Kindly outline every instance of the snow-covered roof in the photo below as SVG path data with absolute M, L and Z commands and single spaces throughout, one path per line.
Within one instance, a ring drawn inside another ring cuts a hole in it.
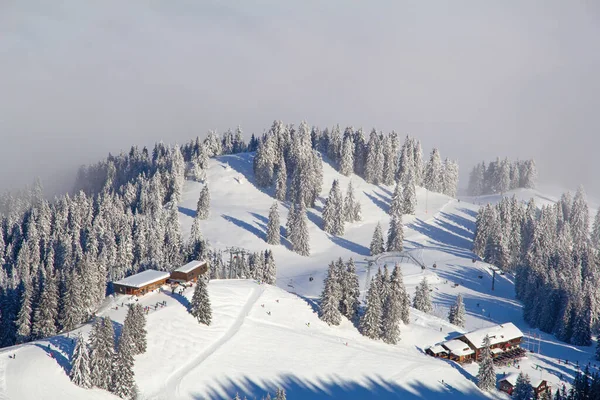
M 153 270 L 147 270 L 120 280 L 113 283 L 119 285 L 137 288 L 139 288 L 160 280 L 163 279 L 169 278 L 170 274 L 168 272 Z
M 174 270 L 173 272 L 177 272 L 188 273 L 200 266 L 206 263 L 206 261 L 202 261 L 194 260 Z
M 430 350 L 435 354 L 442 353 L 442 352 L 446 353 L 449 351 L 443 347 L 439 344 L 437 344 L 428 348 Z
M 457 356 L 464 356 L 469 355 L 474 353 L 474 350 L 470 348 L 467 344 L 457 339 L 454 339 L 441 344 L 446 348 L 453 354 Z
M 517 379 L 519 374 L 517 373 L 512 373 L 503 378 L 498 381 L 500 382 L 505 381 L 511 384 L 513 387 L 516 386 Z M 531 385 L 535 388 L 539 387 L 540 385 L 544 380 L 539 378 L 532 378 L 530 375 L 530 381 Z M 551 386 L 550 383 L 546 382 L 546 386 Z
M 492 350 L 491 348 L 491 353 L 494 354 L 498 354 L 503 353 L 503 350 L 499 348 L 493 348 Z
M 509 341 L 523 336 L 522 332 L 513 324 L 511 322 L 490 327 L 484 328 L 467 333 L 463 335 L 468 341 L 478 348 L 483 347 L 483 341 L 486 335 L 489 336 L 491 345 Z

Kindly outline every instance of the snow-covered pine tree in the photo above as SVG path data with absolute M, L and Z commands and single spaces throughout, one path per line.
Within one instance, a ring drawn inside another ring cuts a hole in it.
M 389 215 L 397 215 L 402 214 L 403 204 L 403 190 L 401 184 L 397 183 L 394 190 L 391 201 L 390 206 L 388 211 Z
M 586 243 L 588 239 L 589 229 L 589 211 L 583 186 L 580 186 L 578 189 L 574 198 L 570 216 L 571 232 L 574 243 L 578 245 Z
M 401 210 L 402 214 L 414 214 L 416 210 L 417 201 L 416 194 L 416 190 L 414 174 L 411 168 L 406 175 L 406 179 L 403 184 L 403 189 L 402 208 Z
M 203 238 L 200 226 L 200 219 L 198 216 L 194 216 L 189 239 L 188 244 L 188 252 L 190 260 L 198 260 L 203 258 L 207 250 L 207 245 Z
M 270 209 L 268 218 L 267 233 L 267 243 L 274 245 L 280 244 L 280 224 L 278 208 L 278 203 L 274 202 Z
M 454 161 L 446 158 L 444 162 L 443 178 L 442 182 L 443 186 L 443 193 L 451 197 L 456 197 L 458 182 L 459 172 L 458 168 L 458 164 Z
M 286 237 L 292 244 L 293 242 L 294 230 L 297 224 L 297 220 L 296 222 L 297 216 L 296 207 L 294 203 L 292 202 L 289 207 L 288 212 L 286 223 Z
M 496 386 L 496 376 L 494 368 L 492 355 L 490 347 L 491 343 L 488 335 L 486 335 L 483 341 L 483 348 L 481 351 L 479 365 L 479 369 L 477 377 L 477 384 L 479 388 L 485 391 L 492 391 Z
M 135 354 L 142 354 L 146 352 L 147 344 L 147 332 L 145 327 L 146 323 L 146 319 L 145 314 L 141 305 L 140 304 L 136 304 L 132 306 L 134 322 L 132 325 L 132 333 L 134 340 L 135 350 Z
M 345 219 L 343 214 L 344 210 L 344 204 L 340 188 L 339 187 L 339 180 L 334 180 L 323 210 L 323 230 L 333 235 L 342 236 L 344 233 L 344 225 Z
M 201 191 L 197 205 L 197 211 L 196 213 L 197 217 L 203 220 L 208 218 L 210 209 L 210 196 L 209 189 L 207 184 L 205 184 Z
M 414 162 L 415 182 L 417 186 L 423 186 L 424 174 L 424 169 L 423 154 L 421 144 L 419 140 L 415 143 L 413 138 L 413 148 L 414 156 L 413 158 Z
M 346 264 L 345 279 L 343 283 L 342 282 L 344 292 L 342 301 L 344 302 L 344 315 L 351 321 L 355 321 L 358 316 L 358 312 L 360 304 L 359 298 L 360 296 L 360 286 L 358 277 L 353 259 L 351 257 Z
M 456 298 L 455 303 L 451 306 L 449 311 L 448 318 L 449 322 L 453 324 L 464 328 L 465 324 L 465 309 L 462 296 L 461 294 L 458 294 Z
M 390 290 L 390 292 L 387 296 L 383 304 L 382 319 L 381 337 L 383 341 L 389 344 L 395 344 L 399 341 L 400 333 L 399 324 L 402 318 L 402 299 L 399 292 L 396 290 Z
M 373 129 L 370 134 L 370 137 L 367 146 L 367 154 L 365 168 L 365 180 L 369 183 L 378 184 L 383 173 L 382 168 L 383 167 L 381 164 L 381 169 L 378 162 L 379 158 L 383 159 L 383 154 L 379 154 L 383 150 L 379 144 L 379 138 L 375 129 Z
M 381 300 L 379 296 L 379 289 L 377 284 L 374 279 L 372 279 L 367 293 L 366 300 L 367 305 L 365 311 L 360 320 L 359 327 L 361 334 L 372 339 L 377 339 L 381 337 L 381 323 L 382 317 Z
M 83 338 L 81 332 L 79 332 L 76 344 L 71 359 L 71 369 L 69 375 L 72 382 L 77 385 L 84 388 L 90 388 L 92 385 L 90 371 L 90 362 L 87 344 Z
M 383 141 L 383 147 L 382 151 L 384 156 L 383 165 L 382 183 L 386 185 L 390 186 L 394 183 L 395 179 L 396 167 L 396 155 L 397 149 L 395 149 L 395 145 L 392 144 L 394 140 L 392 140 L 391 136 L 387 136 Z
M 32 332 L 32 336 L 36 338 L 42 338 L 56 335 L 57 331 L 56 322 L 58 314 L 58 289 L 55 278 L 49 274 L 44 282 L 38 306 L 33 314 Z
M 278 163 L 276 175 L 275 190 L 275 198 L 281 201 L 285 201 L 287 192 L 287 169 L 284 156 L 283 157 L 283 153 L 280 158 Z
M 341 157 L 339 165 L 339 170 L 342 175 L 348 176 L 353 173 L 354 163 L 354 145 L 351 135 L 345 135 L 343 141 L 341 153 Z
M 521 187 L 526 188 L 532 188 L 532 189 L 536 187 L 537 177 L 537 172 L 536 165 L 534 160 L 529 160 L 525 162 L 524 169 L 521 173 Z
M 418 310 L 426 313 L 430 313 L 433 309 L 431 300 L 430 289 L 426 278 L 424 277 L 417 287 L 416 289 L 415 296 L 413 302 L 413 307 Z
M 137 399 L 137 390 L 133 372 L 135 348 L 134 340 L 131 329 L 131 325 L 134 321 L 130 319 L 125 321 L 119 341 L 118 346 L 118 350 L 114 356 L 113 367 L 113 374 L 110 389 L 111 392 L 123 399 L 132 400 Z
M 479 196 L 484 194 L 484 177 L 485 167 L 483 163 L 479 164 L 476 164 L 473 168 L 470 174 L 468 187 L 467 191 L 470 196 Z
M 210 325 L 212 318 L 212 312 L 208 290 L 206 280 L 201 277 L 198 279 L 191 302 L 190 301 L 189 310 L 190 314 L 196 318 L 198 322 L 206 325 Z
M 276 391 L 276 395 L 275 400 L 286 400 L 286 393 L 284 389 L 282 388 L 277 388 Z
M 534 391 L 530 381 L 530 377 L 522 372 L 520 372 L 517 378 L 515 388 L 512 394 L 512 398 L 516 400 L 530 400 L 534 398 Z
M 389 253 L 394 251 L 398 252 L 403 250 L 403 242 L 404 236 L 402 218 L 402 213 L 393 214 L 390 221 L 390 227 L 388 231 L 387 250 Z
M 109 390 L 111 386 L 112 374 L 112 368 L 114 356 L 114 330 L 110 318 L 105 317 L 96 319 L 92 328 L 90 335 L 90 373 L 92 385 L 102 389 Z
M 370 253 L 372 256 L 380 254 L 385 252 L 385 244 L 382 231 L 381 224 L 378 222 L 377 226 L 376 226 L 370 246 Z
M 398 263 L 396 263 L 394 269 L 390 278 L 390 291 L 395 293 L 396 298 L 399 302 L 400 308 L 400 318 L 404 324 L 410 324 L 410 297 L 407 292 L 403 280 L 403 275 L 400 267 Z
M 354 192 L 352 184 L 352 181 L 350 181 L 347 189 L 346 196 L 344 202 L 344 208 L 343 215 L 347 222 L 352 222 L 359 221 L 361 217 L 360 216 L 360 204 L 355 200 L 354 196 Z
M 20 308 L 15 322 L 16 326 L 16 343 L 19 344 L 29 341 L 31 336 L 32 296 L 32 289 L 31 282 L 27 279 L 21 283 L 21 291 Z
M 276 139 L 274 135 L 267 135 L 265 139 L 261 140 L 258 146 L 254 160 L 253 165 L 256 182 L 259 187 L 266 187 L 272 184 L 275 163 L 279 156 L 276 149 Z
M 334 262 L 331 262 L 329 266 L 327 276 L 324 283 L 324 288 L 321 297 L 321 305 L 319 311 L 319 318 L 329 325 L 339 325 L 341 321 L 341 315 L 339 308 L 340 301 L 342 294 L 339 282 L 338 269 Z
M 433 192 L 441 193 L 442 189 L 443 169 L 441 158 L 438 149 L 434 148 L 431 154 L 430 159 L 427 164 L 425 169 L 424 184 L 425 188 Z
M 273 286 L 276 282 L 276 274 L 277 274 L 275 261 L 272 250 L 265 250 L 265 264 L 263 270 L 263 274 L 262 281 Z
M 303 256 L 310 256 L 310 241 L 307 223 L 306 209 L 303 203 L 298 204 L 300 205 L 296 205 L 296 215 L 294 219 L 295 224 L 292 229 L 293 235 L 291 235 L 290 240 L 292 244 L 293 251 Z

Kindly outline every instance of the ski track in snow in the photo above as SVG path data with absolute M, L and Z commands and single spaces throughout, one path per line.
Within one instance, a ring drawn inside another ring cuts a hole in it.
M 161 399 L 178 398 L 180 384 L 184 377 L 197 366 L 203 362 L 221 347 L 227 343 L 240 329 L 251 310 L 265 290 L 263 286 L 254 288 L 247 301 L 234 322 L 228 330 L 216 341 L 195 358 L 180 368 L 168 378 L 161 394 L 157 394 L 157 396 L 151 396 L 152 399 Z

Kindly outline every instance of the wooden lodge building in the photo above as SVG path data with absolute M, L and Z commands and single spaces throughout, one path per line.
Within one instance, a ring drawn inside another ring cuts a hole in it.
M 425 350 L 427 354 L 435 357 L 446 358 L 460 363 L 479 359 L 483 345 L 483 340 L 487 334 L 490 339 L 492 355 L 496 358 L 515 350 L 519 349 L 523 335 L 521 331 L 512 323 L 505 323 L 505 324 L 484 328 L 467 333 L 445 342 L 430 347 Z
M 151 270 L 147 270 L 112 283 L 115 293 L 130 295 L 143 295 L 164 285 L 170 277 L 169 273 L 164 271 Z
M 514 389 L 515 389 L 518 376 L 519 375 L 515 373 L 506 376 L 498 381 L 498 389 L 512 396 Z M 546 380 L 538 379 L 532 379 L 531 383 L 537 398 L 543 393 L 551 391 L 551 387 Z
M 197 281 L 198 277 L 208 271 L 208 263 L 205 261 L 192 261 L 178 268 L 171 273 L 169 280 L 176 282 L 193 282 Z
M 207 272 L 208 266 L 207 261 L 192 261 L 170 273 L 165 271 L 150 270 L 146 270 L 115 282 L 113 282 L 113 287 L 116 294 L 132 295 L 141 296 L 164 285 L 169 281 L 180 283 L 188 282 L 197 280 L 199 276 Z

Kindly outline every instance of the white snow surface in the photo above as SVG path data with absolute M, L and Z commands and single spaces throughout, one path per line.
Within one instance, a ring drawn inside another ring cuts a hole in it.
M 529 328 L 523 320 L 520 302 L 515 300 L 513 278 L 510 274 L 496 275 L 495 290 L 491 290 L 492 273 L 489 264 L 472 261 L 471 244 L 478 205 L 417 189 L 418 204 L 415 216 L 405 216 L 405 248 L 425 263 L 426 270 L 404 260 L 401 266 L 410 296 L 425 275 L 432 289 L 434 309 L 430 315 L 411 309 L 410 324 L 401 326 L 401 341 L 395 346 L 362 337 L 350 321 L 343 319 L 341 326 L 329 326 L 318 319 L 316 310 L 328 264 L 339 257 L 355 259 L 363 296 L 367 275 L 368 248 L 376 224 L 381 221 L 384 231 L 389 226 L 388 205 L 394 188 L 374 186 L 355 176 L 343 177 L 325 163 L 323 192 L 316 208 L 308 210 L 311 256 L 303 257 L 291 252 L 284 238 L 278 247 L 265 243 L 268 211 L 274 200 L 270 190 L 258 189 L 254 184 L 251 154 L 242 154 L 211 159 L 208 174 L 212 200 L 209 219 L 200 222 L 204 237 L 216 248 L 235 246 L 254 251 L 272 248 L 277 266 L 277 285 L 270 286 L 247 280 L 212 280 L 208 286 L 213 311 L 212 326 L 201 325 L 185 310 L 194 289 L 189 288 L 181 295 L 155 291 L 139 299 L 139 303 L 150 308 L 147 318 L 148 352 L 135 357 L 135 375 L 141 399 L 212 399 L 233 398 L 237 392 L 250 398 L 259 398 L 284 386 L 289 400 L 334 398 L 355 399 L 446 399 L 509 398 L 499 391 L 485 394 L 476 387 L 477 363 L 462 365 L 426 355 L 423 349 L 473 330 L 511 322 L 524 333 L 524 347 L 539 345 L 540 353 L 529 353 L 518 366 L 496 368 L 499 375 L 525 371 L 532 379 L 542 378 L 559 387 L 572 381 L 576 371 L 575 362 L 584 365 L 593 360 L 594 347 L 577 347 L 560 342 L 551 336 Z M 85 390 L 73 385 L 68 378 L 69 358 L 73 350 L 72 338 L 80 331 L 87 337 L 91 325 L 86 324 L 75 331 L 39 341 L 0 350 L 0 399 L 28 400 L 49 399 L 117 399 L 112 394 L 97 389 Z M 339 179 L 343 191 L 351 178 L 357 200 L 361 202 L 363 221 L 347 225 L 344 237 L 332 237 L 320 230 L 322 205 L 334 179 Z M 187 181 L 179 209 L 183 233 L 188 236 L 202 184 Z M 118 332 L 126 313 L 123 303 L 135 301 L 131 296 L 108 297 L 97 314 L 110 316 L 115 322 Z M 466 328 L 460 328 L 446 322 L 447 313 L 459 292 L 463 295 L 466 312 Z M 391 268 L 398 258 L 392 255 L 378 260 Z M 280 203 L 281 225 L 285 226 L 288 208 Z M 244 176 L 246 185 L 236 184 L 240 176 Z M 166 307 L 156 306 L 165 300 Z
M 169 277 L 170 273 L 164 271 L 150 270 L 146 270 L 139 273 L 130 276 L 115 282 L 114 283 L 125 286 L 134 287 L 139 288 L 155 282 Z

